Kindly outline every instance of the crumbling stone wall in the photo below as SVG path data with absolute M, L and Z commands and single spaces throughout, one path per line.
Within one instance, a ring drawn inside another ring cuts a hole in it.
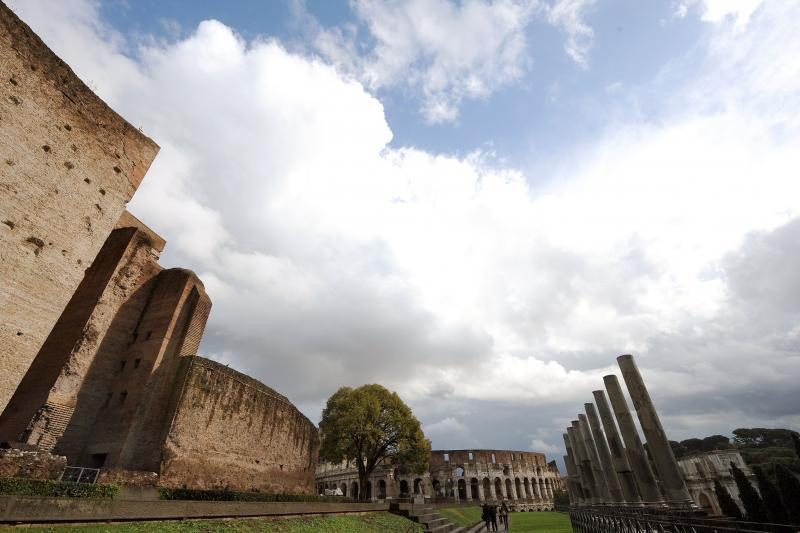
M 53 455 L 48 452 L 13 449 L 0 449 L 0 477 L 17 477 L 42 480 L 57 479 L 66 468 L 66 460 L 64 456 Z
M 314 490 L 314 472 L 318 456 L 318 433 L 316 427 L 283 396 L 256 380 L 218 363 L 194 356 L 185 363 L 182 391 L 173 423 L 166 440 L 160 485 L 176 487 L 185 486 L 204 489 L 217 488 L 312 494 Z
M 8 8 L 0 2 L 0 141 L 0 338 L 0 410 L 4 408 L 74 292 L 143 178 L 158 150 L 157 145 L 114 112 L 98 97 Z

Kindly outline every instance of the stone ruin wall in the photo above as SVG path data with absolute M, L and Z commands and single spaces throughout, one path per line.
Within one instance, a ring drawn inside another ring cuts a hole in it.
M 81 81 L 10 9 L 0 2 L 0 141 L 0 312 L 3 318 L 0 322 L 0 411 L 4 408 L 94 259 L 133 195 L 158 151 L 158 146 L 114 112 Z
M 185 363 L 185 380 L 180 401 L 166 442 L 160 485 L 176 487 L 187 486 L 204 489 L 259 490 L 263 492 L 314 494 L 314 471 L 318 457 L 318 432 L 315 426 L 284 397 L 258 381 L 218 363 L 194 356 Z

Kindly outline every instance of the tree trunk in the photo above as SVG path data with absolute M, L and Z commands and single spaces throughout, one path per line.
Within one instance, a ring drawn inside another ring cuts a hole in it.
M 367 488 L 367 484 L 369 480 L 369 474 L 364 471 L 359 471 L 359 500 L 367 500 L 368 498 L 366 490 Z

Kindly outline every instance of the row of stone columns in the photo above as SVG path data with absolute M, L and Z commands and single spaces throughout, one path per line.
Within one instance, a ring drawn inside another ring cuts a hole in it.
M 692 507 L 692 501 L 671 447 L 633 356 L 621 355 L 617 360 L 644 434 L 655 469 L 652 468 L 617 377 L 613 375 L 603 376 L 605 390 L 593 390 L 594 403 L 584 403 L 584 413 L 579 414 L 563 436 L 567 454 L 564 458 L 568 476 L 567 490 L 573 505 L 602 505 L 665 506 L 680 508 Z

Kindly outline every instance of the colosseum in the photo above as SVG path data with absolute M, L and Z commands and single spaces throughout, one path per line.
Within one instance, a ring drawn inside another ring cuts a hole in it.
M 378 465 L 364 489 L 360 491 L 356 466 L 344 462 L 339 464 L 321 463 L 317 466 L 316 475 L 317 492 L 338 491 L 337 494 L 358 499 L 385 500 L 416 497 L 439 502 L 452 501 L 457 503 L 507 501 L 518 511 L 552 510 L 554 494 L 562 490 L 560 474 L 554 462 L 548 463 L 544 454 L 535 452 L 485 449 L 467 450 L 435 450 L 431 452 L 429 471 L 421 475 L 414 475 L 401 466 Z

